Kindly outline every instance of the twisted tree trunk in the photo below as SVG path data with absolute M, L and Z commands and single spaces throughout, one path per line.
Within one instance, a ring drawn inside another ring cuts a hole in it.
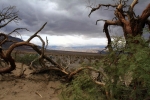
M 116 20 L 106 20 L 100 19 L 96 21 L 96 25 L 98 21 L 103 21 L 105 22 L 104 27 L 103 29 L 105 33 L 108 40 L 108 44 L 107 46 L 110 52 L 111 50 L 112 52 L 113 48 L 111 44 L 111 38 L 109 33 L 108 26 L 112 25 L 116 25 L 122 27 L 126 41 L 131 37 L 136 37 L 134 36 L 140 35 L 140 37 L 143 33 L 143 29 L 145 28 L 145 25 L 148 25 L 150 31 L 150 20 L 148 19 L 150 15 L 150 2 L 139 17 L 139 14 L 137 17 L 136 15 L 134 11 L 134 9 L 133 11 L 135 5 L 138 4 L 138 0 L 133 0 L 133 2 L 129 5 L 127 5 L 128 0 L 118 0 L 118 3 L 114 5 L 110 4 L 99 4 L 98 7 L 92 8 L 94 7 L 89 6 L 91 9 L 91 11 L 89 15 L 89 17 L 92 13 L 93 12 L 99 9 L 103 6 L 108 8 L 109 10 L 109 7 L 115 8 L 114 12 L 115 18 L 112 18 Z M 127 10 L 124 9 L 127 8 Z

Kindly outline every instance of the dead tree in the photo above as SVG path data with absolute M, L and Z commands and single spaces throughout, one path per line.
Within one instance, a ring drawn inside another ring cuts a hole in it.
M 6 66 L 1 68 L 0 69 L 0 74 L 3 73 L 7 73 L 12 71 L 15 70 L 16 66 L 15 61 L 11 54 L 16 47 L 24 46 L 28 46 L 32 48 L 34 51 L 40 55 L 38 59 L 39 59 L 39 63 L 41 64 L 43 68 L 46 68 L 46 70 L 55 70 L 57 72 L 63 73 L 63 74 L 62 78 L 63 76 L 67 81 L 71 81 L 75 75 L 85 70 L 88 70 L 92 72 L 99 73 L 106 79 L 104 80 L 108 80 L 108 76 L 107 75 L 104 71 L 98 70 L 92 67 L 88 66 L 89 67 L 83 67 L 75 69 L 77 70 L 72 71 L 68 71 L 67 68 L 69 67 L 65 66 L 62 66 L 57 63 L 50 58 L 45 55 L 45 41 L 37 34 L 44 28 L 47 23 L 47 21 L 39 30 L 32 35 L 31 36 L 28 40 L 20 42 L 9 40 L 8 41 L 8 36 L 16 32 L 18 33 L 18 30 L 23 29 L 28 30 L 25 28 L 18 28 L 11 32 L 7 34 L 5 33 L 1 33 L 0 31 L 0 60 L 2 59 L 6 64 Z M 13 21 L 18 21 L 18 17 L 16 13 L 17 12 L 10 11 L 14 7 L 9 7 L 5 9 L 4 9 L 0 12 L 0 16 L 1 15 L 6 17 L 1 20 L 1 24 L 0 28 L 4 27 L 8 24 Z M 39 39 L 42 43 L 42 48 L 38 48 L 40 47 L 30 42 L 35 37 L 39 38 Z M 98 77 L 93 79 L 93 82 L 101 86 L 105 87 L 105 81 L 98 81 L 97 79 Z M 3 50 L 2 45 L 9 41 L 9 42 L 13 42 L 7 50 Z M 47 66 L 44 62 L 45 60 L 51 63 L 53 65 L 51 66 Z M 12 16 L 8 17 L 7 16 L 11 15 L 12 13 Z M 92 75 L 93 74 L 89 75 L 92 76 Z M 107 89 L 106 92 L 107 94 Z M 14 13 L 16 14 L 13 14 Z
M 126 39 L 126 44 L 127 42 L 127 41 L 130 37 L 134 37 L 138 35 L 140 35 L 140 37 L 143 33 L 143 28 L 147 25 L 150 31 L 150 19 L 148 19 L 150 15 L 150 2 L 144 10 L 141 15 L 136 15 L 134 11 L 134 8 L 137 3 L 138 5 L 138 0 L 132 0 L 132 3 L 129 5 L 127 5 L 127 2 L 130 0 L 115 0 L 117 1 L 116 4 L 98 4 L 98 6 L 96 7 L 89 6 L 91 9 L 89 16 L 90 18 L 90 16 L 94 11 L 98 10 L 103 7 L 107 7 L 109 9 L 110 7 L 114 8 L 114 12 L 115 18 L 111 19 L 113 20 L 108 20 L 100 19 L 96 21 L 96 25 L 98 22 L 99 21 L 104 21 L 105 23 L 103 29 L 103 30 L 105 33 L 108 41 L 108 45 L 107 46 L 109 51 L 112 51 L 111 38 L 109 32 L 108 27 L 112 25 L 121 26 L 123 30 L 125 39 Z
M 50 58 L 45 55 L 45 42 L 38 34 L 45 26 L 48 23 L 46 22 L 40 29 L 31 36 L 28 40 L 21 42 L 14 41 L 10 40 L 8 40 L 8 36 L 16 32 L 18 33 L 18 30 L 23 29 L 27 30 L 28 31 L 26 28 L 18 28 L 7 34 L 5 33 L 0 33 L 0 59 L 3 59 L 7 66 L 0 68 L 0 74 L 3 73 L 7 73 L 12 71 L 15 70 L 16 66 L 14 58 L 11 55 L 12 51 L 17 47 L 24 46 L 28 46 L 32 48 L 32 49 L 40 55 L 40 57 L 38 58 L 41 65 L 48 69 L 45 70 L 55 70 L 60 72 L 64 74 L 65 78 L 68 80 L 72 79 L 73 76 L 84 70 L 88 70 L 93 71 L 97 73 L 101 73 L 105 78 L 107 78 L 106 74 L 103 72 L 95 69 L 91 67 L 83 67 L 79 68 L 74 71 L 70 72 L 71 71 L 67 71 L 67 67 L 65 66 L 61 66 Z M 10 22 L 15 21 L 13 22 L 19 21 L 19 16 L 18 18 L 17 12 L 14 11 L 15 7 L 10 7 L 12 6 L 4 8 L 1 12 L 0 10 L 0 18 L 1 16 L 0 23 L 0 28 L 2 28 L 9 24 Z M 42 43 L 42 49 L 38 46 L 30 42 L 30 41 L 37 36 Z M 12 43 L 8 49 L 4 51 L 2 47 L 3 43 L 4 45 L 7 41 L 12 42 Z M 45 66 L 46 66 L 43 59 L 44 59 L 51 63 L 54 66 L 46 67 Z M 104 85 L 104 83 L 94 80 L 94 82 L 100 85 Z
M 45 56 L 44 53 L 45 47 L 45 43 L 42 38 L 38 35 L 37 35 L 44 27 L 47 23 L 46 23 L 35 33 L 26 41 L 20 42 L 9 40 L 8 41 L 8 36 L 14 33 L 14 32 L 18 33 L 18 30 L 20 30 L 24 29 L 28 31 L 26 28 L 17 28 L 11 32 L 6 34 L 7 33 L 0 33 L 0 58 L 4 60 L 7 64 L 9 66 L 5 67 L 4 67 L 0 69 L 0 73 L 3 73 L 10 72 L 16 68 L 15 62 L 11 55 L 11 54 L 14 49 L 15 48 L 20 46 L 24 46 L 24 45 L 32 47 L 40 56 L 39 60 L 40 59 L 46 58 L 44 59 L 46 59 L 54 65 L 58 67 L 60 66 L 52 60 Z M 6 26 L 10 23 L 13 22 L 17 23 L 20 19 L 18 16 L 18 11 L 15 10 L 16 7 L 14 6 L 10 6 L 5 8 L 0 11 L 0 28 L 2 28 Z M 34 44 L 29 42 L 34 38 L 37 37 L 38 37 L 42 43 L 42 48 L 41 50 Z M 12 45 L 7 49 L 5 53 L 4 52 L 3 47 L 2 49 L 2 45 L 6 43 L 7 42 L 12 42 Z
M 22 46 L 28 46 L 32 47 L 34 51 L 35 51 L 40 55 L 39 59 L 40 63 L 45 64 L 43 63 L 43 59 L 44 59 L 51 63 L 53 66 L 49 67 L 48 66 L 46 70 L 53 70 L 58 71 L 64 74 L 64 75 L 67 80 L 71 80 L 73 76 L 84 70 L 88 70 L 93 71 L 97 73 L 101 73 L 105 78 L 107 78 L 106 74 L 102 71 L 94 69 L 96 68 L 90 67 L 83 67 L 79 68 L 74 71 L 70 72 L 71 71 L 67 71 L 67 67 L 63 66 L 61 66 L 57 63 L 53 61 L 50 57 L 48 57 L 44 54 L 45 50 L 45 43 L 44 41 L 38 34 L 44 27 L 47 23 L 45 23 L 39 30 L 30 37 L 27 41 L 19 42 L 14 42 L 5 52 L 5 54 L 2 48 L 0 48 L 0 58 L 4 60 L 7 64 L 9 66 L 6 66 L 2 68 L 0 68 L 0 73 L 5 73 L 13 71 L 16 68 L 15 61 L 11 55 L 12 51 L 17 47 Z M 42 49 L 39 49 L 38 46 L 32 43 L 29 42 L 34 38 L 37 37 L 38 37 L 42 43 Z M 1 45 L 0 46 L 4 43 L 7 42 L 8 38 L 8 35 L 4 34 L 5 33 L 0 33 L 0 37 L 4 37 L 3 38 L 0 42 Z M 106 83 L 98 82 L 97 80 L 93 80 L 96 84 L 103 85 Z M 42 65 L 45 66 L 47 65 Z

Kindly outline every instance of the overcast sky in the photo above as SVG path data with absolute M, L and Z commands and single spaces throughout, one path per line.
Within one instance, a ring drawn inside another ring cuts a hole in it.
M 111 8 L 108 12 L 107 10 L 102 10 L 106 8 L 104 8 L 93 13 L 89 19 L 88 15 L 90 12 L 90 8 L 87 8 L 87 6 L 92 4 L 94 6 L 98 4 L 98 3 L 102 3 L 107 4 L 112 3 L 113 0 L 0 0 L 0 9 L 3 9 L 4 7 L 11 6 L 16 6 L 16 9 L 19 10 L 18 14 L 19 16 L 22 20 L 17 24 L 15 23 L 11 23 L 6 27 L 0 30 L 1 31 L 3 31 L 7 33 L 15 29 L 16 28 L 21 27 L 26 28 L 30 30 L 30 32 L 24 31 L 20 32 L 22 35 L 22 37 L 25 41 L 30 36 L 36 32 L 45 22 L 49 22 L 48 23 L 45 27 L 39 34 L 40 35 L 45 39 L 46 35 L 47 36 L 49 41 L 49 45 L 63 46 L 67 46 L 88 45 L 105 45 L 107 44 L 107 40 L 105 37 L 105 33 L 103 33 L 103 26 L 104 22 L 99 22 L 98 25 L 95 25 L 95 21 L 98 19 L 110 19 L 110 20 L 114 17 L 112 9 Z M 141 13 L 150 1 L 148 0 L 139 0 L 139 4 L 136 5 L 135 10 L 137 14 L 141 14 Z M 122 33 L 121 28 L 117 27 L 113 27 L 112 26 L 110 35 L 122 35 Z M 40 40 L 35 39 L 31 42 L 37 43 L 35 44 L 40 44 Z M 131 1 L 133 0 L 128 0 Z

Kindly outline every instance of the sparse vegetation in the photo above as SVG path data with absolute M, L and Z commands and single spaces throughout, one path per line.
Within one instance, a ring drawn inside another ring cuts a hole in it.
M 97 65 L 92 65 L 94 69 L 99 70 L 103 69 L 103 73 L 104 74 L 100 73 L 93 79 L 93 78 L 89 72 L 90 71 L 84 71 L 75 76 L 75 79 L 63 90 L 62 95 L 63 100 L 83 100 L 84 97 L 84 100 L 146 100 L 150 99 L 150 79 L 149 73 L 150 71 L 150 52 L 149 43 L 147 43 L 145 39 L 137 36 L 133 39 L 140 41 L 138 42 L 140 43 L 133 47 L 134 43 L 129 45 L 127 46 L 129 47 L 121 46 L 115 46 L 113 52 L 111 52 L 98 62 Z M 119 38 L 114 41 L 113 44 L 118 44 L 118 40 L 120 42 Z
M 32 62 L 35 64 L 33 65 L 37 65 L 35 66 L 39 65 L 39 60 L 37 58 L 40 56 L 38 54 L 34 53 L 28 53 L 16 51 L 15 53 L 12 53 L 13 58 L 15 58 L 15 61 L 18 62 L 25 64 L 29 66 L 34 59 L 36 61 Z
M 97 84 L 94 83 L 92 78 L 90 76 L 87 70 L 85 71 L 84 71 L 80 73 L 77 76 L 76 74 L 76 78 L 70 83 L 63 87 L 63 92 L 62 90 L 60 98 L 63 100 L 101 100 L 102 98 L 102 94 L 101 96 L 102 91 L 100 91 L 101 86 L 100 88 Z

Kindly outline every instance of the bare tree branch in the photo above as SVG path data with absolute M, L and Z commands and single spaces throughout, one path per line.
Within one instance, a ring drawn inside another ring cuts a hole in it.
M 45 51 L 48 46 L 48 40 L 46 36 L 46 42 Z
M 138 0 L 133 0 L 133 1 L 130 6 L 133 11 L 134 6 L 138 3 Z
M 19 16 L 15 16 L 15 17 L 11 19 L 6 23 L 2 25 L 0 25 L 0 28 L 5 27 L 7 24 L 8 26 L 8 22 L 9 23 L 17 18 Z
M 4 27 L 10 23 L 10 22 L 14 21 L 15 22 L 19 20 L 20 19 L 17 14 L 19 12 L 17 11 L 13 11 L 15 10 L 15 6 L 12 6 L 4 8 L 1 12 L 0 10 L 0 28 Z
M 96 26 L 97 24 L 97 22 L 100 21 L 104 21 L 105 22 L 103 31 L 104 31 L 108 40 L 108 45 L 107 46 L 109 50 L 112 50 L 111 43 L 111 38 L 109 34 L 108 26 L 112 25 L 116 25 L 121 26 L 121 22 L 119 20 L 115 21 L 107 20 L 100 19 L 96 21 Z
M 147 7 L 145 9 L 140 17 L 140 21 L 141 20 L 144 22 L 147 20 L 150 15 L 150 2 Z
M 74 75 L 82 71 L 83 70 L 87 69 L 93 71 L 100 73 L 107 79 L 108 79 L 107 75 L 102 71 L 101 70 L 97 70 L 92 67 L 82 67 L 74 71 L 69 74 L 68 79 L 71 79 L 73 75 Z
M 23 30 L 30 31 L 26 28 L 16 28 L 16 29 L 9 33 L 7 34 L 10 35 L 15 32 L 19 34 L 20 35 L 18 31 L 19 30 Z
M 109 8 L 110 7 L 117 7 L 117 5 L 105 4 L 99 4 L 97 7 L 93 8 L 90 6 L 88 7 L 92 8 L 91 11 L 88 16 L 89 16 L 89 18 L 92 13 L 93 12 L 99 9 L 100 9 L 100 7 L 104 6 Z
M 0 42 L 0 46 L 5 43 L 8 39 L 8 38 L 4 33 L 0 33 L 0 38 L 1 38 Z
M 107 20 L 100 19 L 96 21 L 96 26 L 98 22 L 101 21 L 105 21 L 106 23 Z
M 101 86 L 105 86 L 105 83 L 97 81 L 98 80 L 93 80 L 95 83 Z
M 9 63 L 10 65 L 11 66 L 0 69 L 0 73 L 10 72 L 11 71 L 15 69 L 16 67 L 15 62 L 11 55 L 11 51 L 12 52 L 14 48 L 21 46 L 26 45 L 31 47 L 41 55 L 42 58 L 44 54 L 44 49 L 45 43 L 41 37 L 36 34 L 41 31 L 44 27 L 46 24 L 46 23 L 39 29 L 41 30 L 39 30 L 34 34 L 31 36 L 32 37 L 28 39 L 28 41 L 14 43 L 10 46 L 5 54 L 4 54 L 2 50 L 0 52 L 0 57 L 5 60 L 5 62 Z M 35 38 L 33 37 L 38 37 L 41 41 L 43 43 L 42 48 L 42 50 L 39 50 L 37 46 L 31 43 L 29 43 L 31 39 Z M 5 40 L 6 42 L 7 37 L 8 39 L 7 35 L 3 34 L 0 34 L 0 35 L 5 37 L 2 41 L 3 44 L 4 42 Z M 50 60 L 51 62 L 51 59 Z
M 111 39 L 111 38 L 109 34 L 108 26 L 111 25 L 121 25 L 120 21 L 116 20 L 118 21 L 112 21 L 106 20 L 105 22 L 103 31 L 104 31 L 108 40 L 108 45 L 107 46 L 110 52 L 111 50 L 112 52 Z
M 27 42 L 30 42 L 40 31 L 44 28 L 47 23 L 47 21 L 38 31 L 27 40 Z

